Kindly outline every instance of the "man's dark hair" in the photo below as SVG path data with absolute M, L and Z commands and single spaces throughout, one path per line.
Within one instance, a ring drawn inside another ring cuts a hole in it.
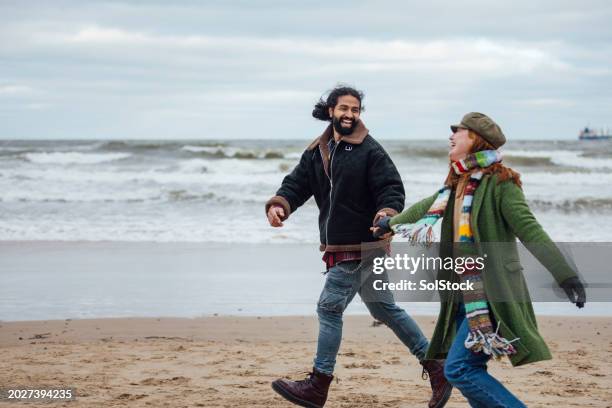
M 324 121 L 333 121 L 329 114 L 329 107 L 333 108 L 337 105 L 339 97 L 349 95 L 358 99 L 360 103 L 360 108 L 362 112 L 364 109 L 362 102 L 364 97 L 364 93 L 352 87 L 340 85 L 330 91 L 325 101 L 322 96 L 316 104 L 312 112 L 312 116 L 317 119 Z

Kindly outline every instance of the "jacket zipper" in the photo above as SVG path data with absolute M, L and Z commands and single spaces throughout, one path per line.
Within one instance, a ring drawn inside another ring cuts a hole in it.
M 332 169 L 333 163 L 333 158 L 335 153 L 338 149 L 340 145 L 341 141 L 338 141 L 330 157 L 329 170 L 329 174 L 328 178 L 330 182 L 329 202 L 328 215 L 325 226 L 326 226 L 326 236 L 325 234 L 326 243 L 325 241 L 326 246 L 329 245 L 328 236 L 328 225 L 331 214 L 332 202 L 333 179 L 333 173 Z

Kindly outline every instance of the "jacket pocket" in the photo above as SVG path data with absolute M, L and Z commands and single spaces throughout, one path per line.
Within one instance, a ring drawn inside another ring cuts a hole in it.
M 354 274 L 352 273 L 357 273 L 360 268 L 362 267 L 362 263 L 361 260 L 354 260 L 350 261 L 343 261 L 337 264 L 336 267 L 337 268 L 341 270 L 345 273 Z
M 341 314 L 347 306 L 353 294 L 355 282 L 355 276 L 346 272 L 345 265 L 341 267 L 342 263 L 330 268 L 328 273 L 325 284 L 317 305 L 319 312 L 328 312 Z M 356 262 L 346 262 L 347 266 Z
M 523 268 L 519 260 L 517 259 L 510 259 L 504 261 L 504 268 L 509 272 L 519 272 L 523 270 Z

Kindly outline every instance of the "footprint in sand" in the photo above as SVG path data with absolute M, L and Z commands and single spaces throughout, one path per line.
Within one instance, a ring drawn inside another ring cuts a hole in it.
M 364 363 L 352 363 L 343 365 L 344 368 L 351 369 L 357 368 L 372 369 L 379 369 L 380 367 L 381 366 L 370 362 L 366 362 Z
M 589 364 L 579 364 L 578 366 L 577 364 L 577 369 L 583 371 L 587 371 L 591 370 L 596 369 L 595 367 Z
M 140 381 L 140 385 L 162 385 L 169 384 L 174 385 L 185 384 L 192 380 L 191 378 L 180 376 L 169 378 L 162 379 L 164 378 L 154 378 L 150 377 Z
M 383 364 L 384 363 L 388 365 L 397 365 L 401 364 L 401 361 L 399 357 L 393 357 L 390 359 L 383 360 Z
M 251 386 L 247 384 L 228 384 L 224 386 L 235 388 L 245 389 L 250 388 L 251 388 Z
M 144 398 L 148 396 L 147 394 L 135 394 L 123 393 L 116 397 L 115 399 L 122 400 L 136 400 Z

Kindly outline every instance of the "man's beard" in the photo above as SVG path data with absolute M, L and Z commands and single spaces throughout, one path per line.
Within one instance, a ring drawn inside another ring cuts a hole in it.
M 354 130 L 357 124 L 357 120 L 353 119 L 352 124 L 350 128 L 343 127 L 341 123 L 342 118 L 338 119 L 339 118 L 335 117 L 333 119 L 333 126 L 336 131 L 341 135 L 346 136 L 351 134 Z

